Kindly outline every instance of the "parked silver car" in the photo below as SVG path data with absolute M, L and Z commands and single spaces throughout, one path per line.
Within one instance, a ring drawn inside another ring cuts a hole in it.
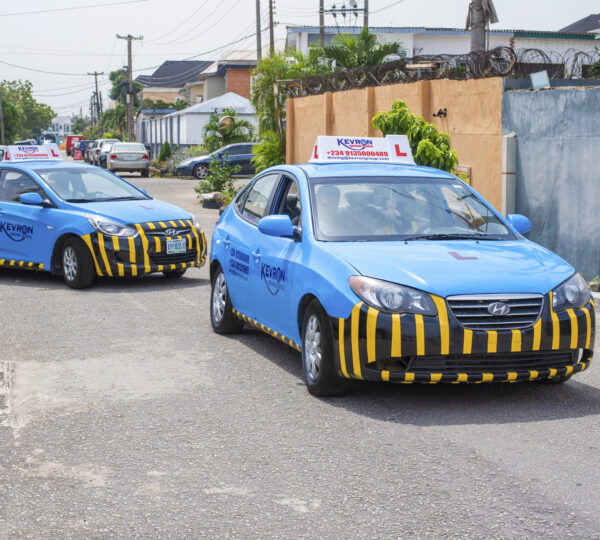
M 120 141 L 117 139 L 99 139 L 89 153 L 89 162 L 94 165 L 100 165 L 99 158 L 101 151 L 102 146 L 106 143 L 116 143 Z
M 118 142 L 113 145 L 107 155 L 106 164 L 106 168 L 112 172 L 133 172 L 140 171 L 143 177 L 149 177 L 149 155 L 144 145 L 140 143 L 134 143 Z

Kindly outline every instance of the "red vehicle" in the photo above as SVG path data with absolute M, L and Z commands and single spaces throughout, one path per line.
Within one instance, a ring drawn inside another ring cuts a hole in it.
M 66 150 L 67 156 L 71 156 L 73 152 L 73 148 L 74 144 L 79 142 L 84 139 L 82 135 L 68 135 L 67 138 L 66 146 Z

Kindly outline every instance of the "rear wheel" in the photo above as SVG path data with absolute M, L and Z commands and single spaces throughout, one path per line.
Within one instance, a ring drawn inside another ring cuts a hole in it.
M 350 387 L 350 381 L 342 377 L 337 373 L 333 351 L 333 343 L 330 326 L 325 312 L 317 300 L 313 300 L 306 312 L 304 319 L 302 335 L 302 364 L 305 382 L 309 392 L 316 396 L 336 396 L 346 394 Z
M 212 283 L 210 308 L 211 322 L 214 331 L 219 334 L 231 334 L 241 332 L 244 323 L 234 315 L 232 305 L 225 278 L 222 268 L 219 267 L 216 272 Z
M 149 169 L 145 169 L 141 171 L 141 177 L 148 178 L 149 176 Z
M 203 164 L 199 164 L 194 167 L 193 171 L 193 175 L 197 178 L 201 180 L 205 179 L 208 174 L 208 166 Z
M 69 238 L 64 244 L 62 250 L 62 271 L 63 277 L 68 286 L 72 288 L 79 289 L 90 287 L 94 277 L 94 271 L 93 262 L 87 246 L 79 238 Z

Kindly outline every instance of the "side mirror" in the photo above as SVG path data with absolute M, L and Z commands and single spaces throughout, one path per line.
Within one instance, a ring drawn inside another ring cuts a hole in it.
M 529 233 L 532 227 L 530 220 L 526 216 L 518 214 L 511 214 L 507 216 L 507 220 L 515 229 L 519 233 L 523 235 Z
M 286 215 L 271 215 L 263 218 L 259 221 L 258 226 L 259 231 L 266 235 L 280 237 L 294 237 L 294 233 L 296 228 L 292 223 L 290 217 Z
M 24 193 L 19 196 L 19 201 L 23 204 L 29 205 L 44 206 L 48 203 L 45 201 L 39 193 L 35 192 L 30 192 L 28 193 Z

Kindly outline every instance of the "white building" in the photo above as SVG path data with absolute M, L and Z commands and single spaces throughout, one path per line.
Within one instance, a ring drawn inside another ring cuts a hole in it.
M 398 27 L 369 27 L 383 42 L 399 41 L 406 51 L 408 57 L 423 55 L 454 54 L 465 54 L 470 52 L 471 32 L 463 29 L 453 28 Z M 539 49 L 547 53 L 552 52 L 563 54 L 570 49 L 593 53 L 599 44 L 595 39 L 596 35 L 590 31 L 585 32 L 506 30 L 492 30 L 488 34 L 488 49 L 503 46 L 515 49 Z M 287 45 L 305 53 L 309 51 L 309 45 L 318 43 L 320 38 L 319 27 L 299 26 L 297 27 L 287 27 Z M 359 27 L 324 27 L 325 45 L 331 44 L 333 37 L 339 33 L 358 34 L 363 29 Z
M 72 134 L 72 125 L 73 119 L 68 116 L 56 116 L 52 121 L 51 128 L 49 132 L 59 136 L 61 138 L 67 135 Z
M 167 140 L 171 146 L 175 145 L 182 147 L 201 144 L 203 140 L 203 128 L 209 121 L 211 112 L 221 113 L 226 109 L 232 109 L 236 111 L 241 119 L 249 120 L 256 128 L 257 124 L 254 108 L 249 100 L 233 92 L 229 92 L 217 97 L 182 110 L 161 116 L 157 116 L 141 120 L 138 133 L 138 141 L 150 146 L 153 157 L 157 155 L 159 147 Z

